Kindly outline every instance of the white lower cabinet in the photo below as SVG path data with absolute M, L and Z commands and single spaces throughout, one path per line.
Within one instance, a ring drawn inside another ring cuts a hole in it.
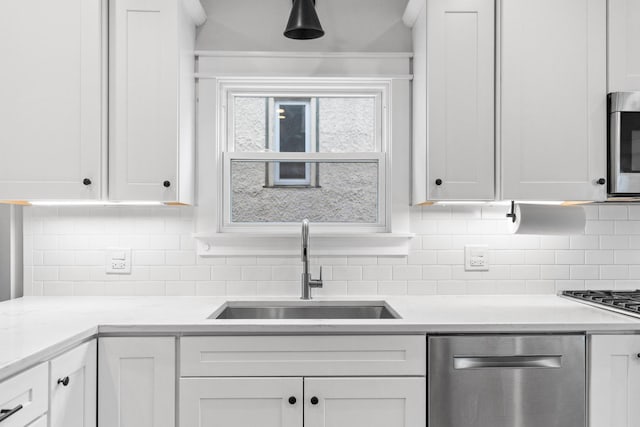
M 425 427 L 426 385 L 425 378 L 304 378 L 304 427 Z
M 184 378 L 180 380 L 180 427 L 218 425 L 228 427 L 301 427 L 303 418 L 303 378 L 292 378 L 269 377 L 265 378 Z
M 50 407 L 49 416 L 50 422 L 49 427 L 96 427 L 97 395 L 97 345 L 96 340 L 92 340 L 50 361 Z
M 589 427 L 638 427 L 637 406 L 640 401 L 640 335 L 608 335 L 606 336 L 592 336 L 590 342 L 590 365 L 589 404 Z
M 182 337 L 180 343 L 180 427 L 202 427 L 216 425 L 228 427 L 378 427 L 424 427 L 426 423 L 426 341 L 424 336 L 244 336 L 240 337 Z
M 48 369 L 47 363 L 43 363 L 1 382 L 0 383 L 0 426 L 5 427 L 22 427 L 29 424 L 43 415 L 46 414 L 49 402 L 47 389 Z
M 175 337 L 107 337 L 99 339 L 98 397 L 100 402 L 98 412 L 98 423 L 100 427 L 175 427 L 175 390 L 176 386 L 175 369 Z
M 426 383 L 424 378 L 283 378 L 279 377 L 249 378 L 182 378 L 180 382 L 180 427 L 203 427 L 213 425 L 222 425 L 226 427 L 250 427 L 258 425 L 262 427 L 390 427 L 425 427 L 425 401 Z
M 48 419 L 46 415 L 43 416 L 32 423 L 27 425 L 26 427 L 47 427 L 47 421 Z

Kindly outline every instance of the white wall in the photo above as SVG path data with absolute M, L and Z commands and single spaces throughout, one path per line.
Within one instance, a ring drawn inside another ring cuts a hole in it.
M 411 228 L 416 234 L 409 257 L 341 257 L 320 259 L 324 266 L 325 288 L 315 293 L 321 295 L 464 294 L 504 294 L 541 293 L 552 294 L 564 289 L 640 289 L 640 205 L 586 206 L 588 220 L 585 234 L 573 236 L 520 236 L 507 234 L 506 207 L 416 207 L 411 210 Z M 25 293 L 31 295 L 279 295 L 294 296 L 299 295 L 300 257 L 198 258 L 194 250 L 192 208 L 166 207 L 148 208 L 144 207 L 58 208 L 31 207 L 24 210 L 25 252 Z M 112 245 L 133 248 L 133 266 L 131 276 L 107 276 L 104 272 L 104 249 Z M 489 244 L 491 265 L 489 272 L 465 272 L 463 268 L 464 244 Z
M 291 0 L 201 0 L 209 19 L 198 31 L 197 49 L 205 50 L 268 51 L 294 51 L 365 52 L 369 51 L 384 52 L 408 52 L 412 50 L 411 32 L 400 20 L 408 0 L 316 0 L 316 6 L 321 23 L 326 35 L 320 39 L 303 41 L 287 39 L 282 34 L 286 26 L 292 4 Z

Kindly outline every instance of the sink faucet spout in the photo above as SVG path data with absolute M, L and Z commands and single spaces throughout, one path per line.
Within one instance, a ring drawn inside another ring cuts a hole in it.
M 310 255 L 309 254 L 309 220 L 305 218 L 302 222 L 301 245 L 301 259 L 303 264 L 303 268 L 301 284 L 301 300 L 311 300 L 311 288 L 323 288 L 322 273 L 322 267 L 320 267 L 320 278 L 316 280 L 312 278 L 309 268 Z

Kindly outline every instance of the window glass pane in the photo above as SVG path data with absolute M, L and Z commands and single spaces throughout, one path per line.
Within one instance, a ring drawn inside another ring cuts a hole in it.
M 307 186 L 268 186 L 269 178 L 276 165 L 286 163 L 282 161 L 272 161 L 266 162 L 233 160 L 231 164 L 231 223 L 298 222 L 305 218 L 316 222 L 376 223 L 378 219 L 378 178 L 379 170 L 377 161 L 359 162 L 307 162 L 306 166 L 309 170 L 315 185 Z
M 263 152 L 267 146 L 266 140 L 267 134 L 267 102 L 266 98 L 260 97 L 235 97 L 234 106 L 234 119 L 235 151 L 244 152 Z
M 276 136 L 278 139 L 278 144 L 274 151 L 285 152 L 306 152 L 310 151 L 310 138 L 309 131 L 310 127 L 308 110 L 309 106 L 308 102 L 300 103 L 296 103 L 276 102 L 276 113 L 277 125 Z M 309 170 L 304 163 L 294 162 L 288 162 L 286 163 L 278 163 L 276 170 L 276 183 L 285 184 L 289 181 L 293 180 L 298 184 L 307 183 Z
M 372 96 L 336 97 L 254 97 L 236 96 L 234 102 L 234 144 L 236 152 L 261 152 L 268 148 L 272 151 L 291 152 L 333 152 L 337 153 L 356 152 L 375 152 L 378 128 L 377 121 L 377 98 Z M 278 142 L 277 137 L 278 127 L 285 133 Z M 310 123 L 304 124 L 305 110 Z M 310 136 L 311 128 L 316 130 Z M 272 123 L 267 118 L 270 114 Z M 272 109 L 269 113 L 269 102 Z
M 320 152 L 376 152 L 376 99 L 372 97 L 325 97 L 318 99 L 318 136 Z

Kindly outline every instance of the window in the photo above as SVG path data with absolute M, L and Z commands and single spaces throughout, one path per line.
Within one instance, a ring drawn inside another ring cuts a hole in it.
M 196 236 L 199 256 L 294 256 L 299 254 L 300 220 L 307 216 L 312 222 L 313 256 L 407 255 L 412 234 L 410 230 L 410 188 L 411 86 L 410 53 L 279 52 L 226 52 L 200 52 L 197 62 L 197 179 Z M 295 141 L 283 143 L 274 135 L 287 126 L 294 108 L 305 115 L 304 134 L 301 120 L 285 131 L 299 134 Z M 284 110 L 285 123 L 280 123 L 280 110 Z
M 223 200 L 221 207 L 222 230 L 251 230 L 255 226 L 278 228 L 296 225 L 305 217 L 328 228 L 368 231 L 386 231 L 388 214 L 387 172 L 388 142 L 385 134 L 388 119 L 385 114 L 389 83 L 384 81 L 360 82 L 320 81 L 309 79 L 284 86 L 270 81 L 220 81 L 220 122 L 227 125 L 220 129 L 224 163 L 221 176 Z

